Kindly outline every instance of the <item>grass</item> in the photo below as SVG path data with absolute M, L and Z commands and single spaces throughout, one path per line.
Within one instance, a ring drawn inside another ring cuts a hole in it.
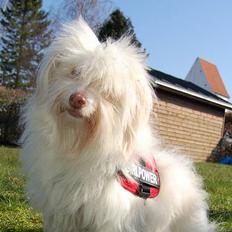
M 18 150 L 13 148 L 0 147 L 0 232 L 42 232 L 42 224 L 40 215 L 34 212 L 31 207 L 29 207 L 28 203 L 25 199 L 23 189 L 24 181 L 22 177 L 19 173 L 17 164 L 18 156 Z
M 199 163 L 197 166 L 198 172 L 202 175 L 206 191 L 210 194 L 209 200 L 210 210 L 209 214 L 211 220 L 215 220 L 219 226 L 219 231 L 226 232 L 232 232 L 232 166 L 227 165 L 223 165 L 208 163 Z
M 0 232 L 42 232 L 42 223 L 41 216 L 37 213 L 34 212 L 25 199 L 23 191 L 24 181 L 18 170 L 18 149 L 12 148 L 0 147 Z M 232 166 L 204 163 L 200 163 L 196 165 L 198 171 L 203 177 L 205 185 L 205 189 L 209 192 L 210 196 L 209 200 L 210 208 L 210 220 L 216 221 L 219 225 L 219 232 L 232 232 Z

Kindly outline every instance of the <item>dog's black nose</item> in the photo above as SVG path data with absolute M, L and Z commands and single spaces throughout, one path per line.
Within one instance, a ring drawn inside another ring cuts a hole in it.
M 80 109 L 85 106 L 87 102 L 86 97 L 82 94 L 78 92 L 73 94 L 72 94 L 69 99 L 69 102 L 70 106 L 76 109 Z

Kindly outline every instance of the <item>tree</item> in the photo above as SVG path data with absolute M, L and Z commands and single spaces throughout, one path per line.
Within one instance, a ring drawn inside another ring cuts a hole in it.
M 110 37 L 116 40 L 120 38 L 122 36 L 126 34 L 130 36 L 131 36 L 131 42 L 136 45 L 136 46 L 141 47 L 141 44 L 136 37 L 136 35 L 134 31 L 134 28 L 132 24 L 130 19 L 125 17 L 122 12 L 118 9 L 117 9 L 111 13 L 109 17 L 103 24 L 99 29 L 98 33 L 98 37 L 100 41 L 104 41 L 109 37 Z
M 63 0 L 63 1 L 59 10 L 58 11 L 58 18 L 56 21 L 60 22 L 58 21 L 72 20 L 76 19 L 81 15 L 86 22 L 90 25 L 93 30 L 97 30 L 102 23 L 108 15 L 107 12 L 109 12 L 111 8 L 111 1 L 109 0 Z
M 1 11 L 2 16 L 1 17 L 0 24 L 3 29 L 4 33 L 1 39 L 2 46 L 0 54 L 1 81 L 3 85 L 15 88 L 22 88 L 34 86 L 35 82 L 35 77 L 38 65 L 41 59 L 44 48 L 49 45 L 51 32 L 48 29 L 49 23 L 48 14 L 41 10 L 42 4 L 42 0 L 9 0 L 6 9 Z

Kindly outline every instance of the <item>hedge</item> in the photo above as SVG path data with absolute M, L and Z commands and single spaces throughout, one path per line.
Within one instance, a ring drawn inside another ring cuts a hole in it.
M 2 86 L 0 86 L 0 144 L 3 145 L 18 145 L 18 140 L 20 136 L 22 130 L 23 129 L 19 127 L 19 123 L 20 109 L 26 98 L 29 94 L 28 92 L 22 90 L 6 88 Z

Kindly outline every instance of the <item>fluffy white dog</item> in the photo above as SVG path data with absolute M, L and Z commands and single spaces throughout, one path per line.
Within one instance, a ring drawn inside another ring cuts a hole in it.
M 214 231 L 214 226 L 208 222 L 207 213 L 206 193 L 202 189 L 202 182 L 195 172 L 191 162 L 182 156 L 169 151 L 163 151 L 159 148 L 157 135 L 153 133 L 151 119 L 153 103 L 153 92 L 144 61 L 144 54 L 137 48 L 130 44 L 130 38 L 125 37 L 117 41 L 108 40 L 104 43 L 100 43 L 92 31 L 83 20 L 79 20 L 63 26 L 60 34 L 51 45 L 47 51 L 41 65 L 37 82 L 37 90 L 25 106 L 25 111 L 23 118 L 25 129 L 22 139 L 24 143 L 21 157 L 25 173 L 27 177 L 27 192 L 32 206 L 43 213 L 44 221 L 44 231 L 51 232 L 203 232 Z M 144 163 L 152 163 L 154 168 L 139 164 L 139 159 Z

